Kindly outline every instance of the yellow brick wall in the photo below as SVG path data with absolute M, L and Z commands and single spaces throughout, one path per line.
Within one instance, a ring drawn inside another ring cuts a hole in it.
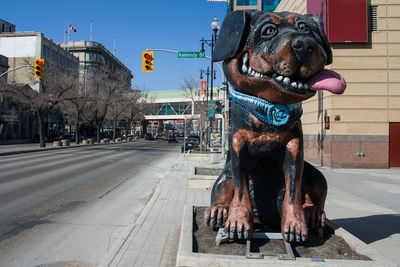
M 365 44 L 332 44 L 333 56 L 333 64 L 327 67 L 340 73 L 347 81 L 347 90 L 342 96 L 336 96 L 324 91 L 324 108 L 331 119 L 331 129 L 326 131 L 326 135 L 388 135 L 388 122 L 400 122 L 400 0 L 371 0 L 371 5 L 378 6 L 378 24 L 379 32 L 371 32 L 371 43 Z M 304 102 L 303 130 L 305 134 L 317 134 L 321 127 L 318 118 L 318 105 L 317 96 Z M 282 0 L 276 11 L 289 11 L 301 13 L 307 13 L 306 0 Z M 340 121 L 334 121 L 335 115 L 340 115 Z

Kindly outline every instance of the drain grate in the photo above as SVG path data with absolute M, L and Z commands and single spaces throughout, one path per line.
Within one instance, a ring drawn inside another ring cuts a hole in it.
M 98 265 L 96 264 L 88 263 L 77 261 L 61 261 L 59 262 L 50 263 L 46 264 L 43 264 L 35 266 L 36 267 L 97 267 Z

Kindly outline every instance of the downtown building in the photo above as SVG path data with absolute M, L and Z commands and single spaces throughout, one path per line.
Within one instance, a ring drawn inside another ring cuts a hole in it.
M 250 12 L 259 11 L 263 11 L 274 12 L 274 11 L 278 5 L 281 0 L 228 0 L 227 3 L 227 7 L 228 11 L 243 10 L 252 11 Z
M 252 12 L 256 11 L 309 13 L 317 15 L 323 23 L 325 32 L 332 47 L 333 55 L 333 63 L 326 67 L 339 73 L 346 79 L 347 88 L 343 95 L 334 95 L 326 91 L 320 93 L 308 100 L 303 102 L 303 113 L 302 120 L 304 137 L 305 159 L 313 163 L 334 168 L 381 168 L 400 167 L 400 26 L 400 0 L 287 0 L 273 1 L 251 0 L 227 0 L 227 11 L 244 10 Z
M 347 88 L 343 95 L 334 95 L 326 91 L 320 93 L 303 103 L 304 112 L 302 118 L 304 137 L 305 159 L 311 162 L 325 166 L 336 168 L 381 168 L 400 167 L 400 11 L 400 0 L 391 0 L 387 1 L 377 0 L 282 0 L 276 10 L 277 12 L 286 11 L 296 12 L 301 14 L 310 13 L 317 15 L 323 22 L 326 34 L 331 44 L 333 53 L 333 63 L 327 67 L 339 73 L 346 79 Z
M 52 66 L 56 67 L 62 71 L 65 70 L 78 72 L 79 59 L 61 47 L 50 39 L 46 38 L 43 33 L 35 32 L 22 33 L 10 32 L 4 32 L 0 34 L 0 55 L 7 57 L 7 62 L 9 70 L 25 65 L 29 65 L 34 66 L 34 62 L 35 58 L 43 58 L 47 62 L 52 62 Z M 19 105 L 14 103 L 3 96 L 0 110 L 2 129 L 0 132 L 0 141 L 7 142 L 10 140 L 37 140 L 39 131 L 36 115 L 26 111 Z M 40 91 L 40 84 L 33 76 L 32 68 L 23 68 L 7 74 L 7 83 L 19 86 L 28 86 L 34 90 Z M 54 135 L 64 132 L 65 127 L 63 118 L 59 112 L 53 112 L 48 115 L 47 121 L 48 125 L 47 130 L 47 136 Z
M 111 53 L 100 43 L 92 41 L 70 41 L 66 43 L 58 43 L 59 46 L 68 51 L 73 55 L 79 59 L 79 70 L 81 79 L 85 79 L 85 82 L 90 82 L 90 75 L 96 75 L 96 72 L 101 69 L 105 69 L 113 73 L 119 73 L 117 74 L 123 78 L 121 79 L 125 82 L 124 86 L 131 87 L 131 81 L 133 77 L 130 69 L 129 69 Z
M 116 79 L 120 81 L 120 87 L 126 89 L 128 96 L 131 89 L 131 81 L 133 77 L 130 69 L 128 68 L 100 43 L 92 41 L 87 41 L 83 40 L 81 41 L 70 41 L 66 43 L 58 43 L 61 47 L 69 52 L 79 59 L 79 76 L 83 85 L 84 83 L 84 88 L 90 88 L 91 81 L 100 77 L 104 77 L 106 79 Z M 95 130 L 95 124 L 87 123 L 85 133 L 94 134 Z M 110 132 L 112 130 L 113 126 L 111 122 L 104 125 L 106 131 Z M 117 122 L 117 131 L 122 130 L 122 126 L 121 122 Z M 111 74 L 110 78 L 106 78 L 105 73 Z

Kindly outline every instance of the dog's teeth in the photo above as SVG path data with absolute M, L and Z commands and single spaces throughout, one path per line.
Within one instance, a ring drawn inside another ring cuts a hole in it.
M 309 88 L 308 84 L 306 83 L 304 83 L 304 89 L 308 90 Z
M 274 72 L 271 76 L 272 78 L 276 78 L 277 76 L 276 72 L 275 74 Z
M 291 85 L 291 86 L 296 88 L 297 87 L 297 83 L 296 82 L 292 82 Z
M 252 77 L 253 75 L 254 77 L 256 73 L 253 69 L 251 72 Z
M 243 57 L 243 63 L 247 63 L 248 61 L 248 53 L 245 53 Z
M 285 77 L 283 80 L 283 84 L 288 85 L 290 84 L 290 78 L 289 77 Z
M 248 69 L 246 65 L 244 63 L 242 66 L 242 71 L 243 73 L 247 73 L 248 71 Z
M 257 77 L 257 78 L 261 77 L 261 74 L 257 72 L 255 73 L 255 77 Z
M 302 82 L 298 82 L 298 87 L 299 89 L 303 89 L 303 83 Z
M 248 69 L 248 73 L 251 74 L 253 70 L 252 69 L 250 66 Z
M 283 80 L 283 76 L 279 76 L 275 78 L 277 79 L 276 80 L 280 82 L 281 81 Z

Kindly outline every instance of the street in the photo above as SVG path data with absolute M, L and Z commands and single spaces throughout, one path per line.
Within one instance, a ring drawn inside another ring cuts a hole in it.
M 155 187 L 162 177 L 166 176 L 172 165 L 180 154 L 180 150 L 177 144 L 170 144 L 159 141 L 140 141 L 135 142 L 47 151 L 0 157 L 0 266 L 33 266 L 60 261 L 76 261 L 93 264 L 98 264 L 128 224 L 137 218 L 151 196 Z

